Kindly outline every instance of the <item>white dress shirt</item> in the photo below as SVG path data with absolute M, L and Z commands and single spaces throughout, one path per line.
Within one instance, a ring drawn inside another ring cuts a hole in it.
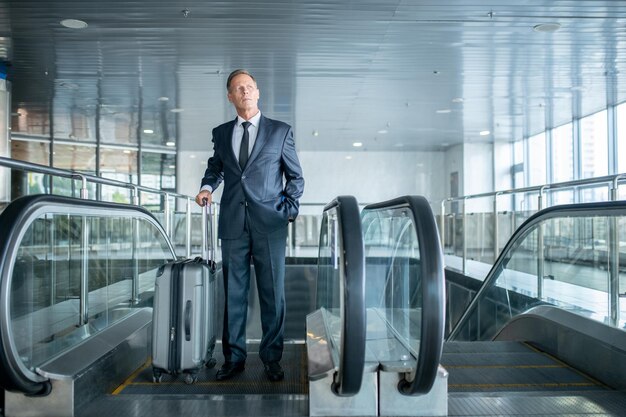
M 246 120 L 237 115 L 236 123 L 233 131 L 232 142 L 233 152 L 237 160 L 238 158 L 244 131 L 242 124 Z M 257 136 L 259 123 L 261 115 L 260 110 L 255 116 L 248 120 L 251 124 L 248 128 L 249 137 L 248 148 L 248 156 L 250 156 L 254 146 Z
M 232 143 L 232 147 L 235 158 L 238 160 L 244 130 L 242 124 L 246 120 L 239 116 L 237 116 L 234 129 L 233 128 Z M 260 110 L 257 114 L 248 120 L 251 124 L 248 128 L 249 137 L 248 146 L 248 155 L 249 157 L 254 147 L 257 136 L 261 114 Z M 214 191 L 211 186 L 206 185 L 201 188 L 201 191 L 206 190 L 210 192 Z

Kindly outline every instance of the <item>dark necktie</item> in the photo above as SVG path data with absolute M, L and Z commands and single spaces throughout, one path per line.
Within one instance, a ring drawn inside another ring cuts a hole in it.
M 239 153 L 239 164 L 242 170 L 244 169 L 246 164 L 248 160 L 249 136 L 248 128 L 251 124 L 250 122 L 246 121 L 242 123 L 242 125 L 244 130 L 240 148 Z

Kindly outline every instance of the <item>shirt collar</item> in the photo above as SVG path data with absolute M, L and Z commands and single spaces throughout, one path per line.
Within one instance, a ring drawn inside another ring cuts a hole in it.
M 261 114 L 260 110 L 255 116 L 248 120 L 255 128 L 258 128 L 259 123 L 261 115 Z M 241 117 L 238 114 L 236 123 L 238 127 L 240 127 L 242 123 L 246 120 Z

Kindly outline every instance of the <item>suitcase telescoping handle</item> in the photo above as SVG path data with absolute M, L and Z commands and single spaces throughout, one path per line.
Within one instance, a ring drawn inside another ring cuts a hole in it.
M 204 204 L 202 207 L 203 214 L 202 215 L 202 254 L 201 252 L 202 257 L 206 262 L 210 264 L 215 258 L 214 247 L 213 243 L 212 210 L 212 204 L 208 204 L 206 198 L 203 200 Z

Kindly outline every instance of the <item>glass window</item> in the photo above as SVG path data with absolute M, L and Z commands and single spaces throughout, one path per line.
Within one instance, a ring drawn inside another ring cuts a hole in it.
M 55 138 L 82 141 L 96 141 L 95 122 L 95 107 L 79 107 L 74 107 L 60 108 L 54 107 L 54 132 L 53 134 Z
M 589 178 L 608 175 L 608 158 L 607 111 L 605 110 L 583 118 L 580 122 L 581 148 L 581 154 L 580 158 L 582 178 Z
M 96 142 L 96 110 L 97 102 L 95 97 L 99 97 L 97 89 L 97 84 L 94 78 L 85 76 L 78 79 L 65 79 L 57 78 L 55 86 L 53 113 L 53 128 L 52 137 L 60 139 L 65 139 L 90 142 Z
M 132 107 L 112 108 L 106 107 L 101 109 L 100 120 L 100 133 L 101 141 L 106 143 L 137 144 L 137 132 L 138 126 L 137 117 L 137 113 L 132 111 Z
M 128 144 L 137 144 L 138 126 L 139 115 L 138 111 L 139 105 L 140 82 L 139 77 L 129 75 L 117 74 L 104 74 L 100 81 L 102 96 L 106 98 L 105 102 L 100 106 L 100 123 L 99 128 L 101 141 L 105 143 Z
M 142 186 L 144 186 L 165 191 L 174 191 L 176 186 L 176 155 L 170 154 L 147 152 L 142 152 L 141 179 Z M 158 194 L 143 192 L 141 202 L 143 206 L 153 210 L 161 210 L 163 201 L 162 196 Z
M 95 146 L 76 145 L 54 144 L 53 149 L 53 167 L 62 169 L 82 172 L 90 174 L 95 174 L 96 168 L 95 162 L 96 158 L 96 150 Z M 70 196 L 78 198 L 80 195 L 81 181 L 58 177 L 53 177 L 53 187 L 52 194 L 59 195 Z M 88 182 L 89 195 L 94 196 L 95 184 Z
M 520 188 L 525 186 L 524 175 L 524 167 L 523 140 L 519 140 L 513 143 L 513 154 L 514 164 L 511 171 L 513 178 L 513 188 Z
M 96 146 L 58 144 L 54 144 L 53 149 L 53 167 L 62 169 L 94 174 L 96 170 L 95 160 Z
M 49 166 L 49 141 L 41 142 L 16 140 L 15 138 L 12 138 L 11 143 L 11 158 L 19 160 Z
M 100 171 L 102 177 L 112 179 L 120 182 L 137 184 L 137 151 L 102 147 L 100 155 Z M 131 203 L 131 191 L 126 188 L 107 186 L 102 186 L 102 200 L 122 203 Z
M 164 146 L 171 142 L 175 142 L 175 134 L 176 130 L 175 126 L 176 114 L 169 111 L 163 103 L 160 107 L 144 108 L 144 112 L 142 116 L 142 122 L 141 133 L 142 144 Z
M 529 186 L 542 185 L 547 182 L 546 169 L 546 138 L 545 131 L 528 139 L 528 150 L 529 159 L 528 163 L 529 175 Z
M 40 135 L 49 137 L 50 133 L 49 114 L 48 109 L 44 107 L 30 107 L 27 109 L 18 107 L 16 111 L 12 114 L 11 123 L 11 131 L 14 133 L 21 133 L 31 135 Z
M 552 156 L 553 182 L 563 182 L 573 180 L 574 176 L 573 138 L 572 123 L 569 123 L 556 128 L 552 131 Z
M 11 182 L 11 200 L 25 195 L 49 193 L 49 182 L 48 177 L 42 174 L 22 171 L 18 170 L 12 170 L 10 174 Z M 11 141 L 11 158 L 18 160 L 35 163 L 46 166 L 49 166 L 49 141 L 41 142 L 16 140 L 14 137 Z
M 553 205 L 572 204 L 574 203 L 574 192 L 571 190 L 565 190 L 563 191 L 555 191 L 549 194 L 551 195 Z
M 524 163 L 523 162 L 524 158 L 523 157 L 523 140 L 519 140 L 514 142 L 514 164 Z
M 617 133 L 617 141 L 618 163 L 617 169 L 619 173 L 626 173 L 626 103 L 622 103 L 621 105 L 617 106 L 616 111 Z

